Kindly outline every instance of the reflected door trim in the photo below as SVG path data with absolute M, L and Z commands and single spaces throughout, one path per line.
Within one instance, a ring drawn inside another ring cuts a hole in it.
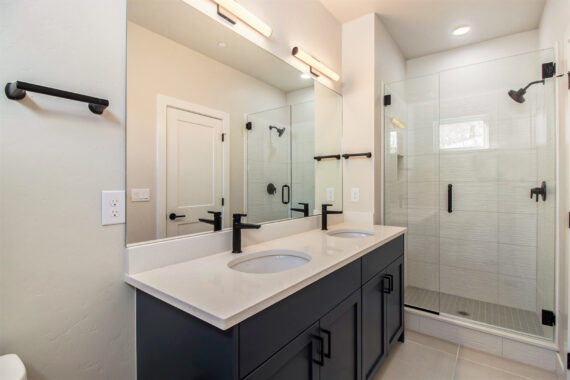
M 157 126 L 156 130 L 157 134 L 156 159 L 157 169 L 156 177 L 157 181 L 156 186 L 156 198 L 157 202 L 156 213 L 156 238 L 159 239 L 167 237 L 167 165 L 167 112 L 168 108 L 173 108 L 221 120 L 222 124 L 222 131 L 225 135 L 224 142 L 222 145 L 222 195 L 224 198 L 224 206 L 222 207 L 224 227 L 229 219 L 230 201 L 229 197 L 230 189 L 229 175 L 230 139 L 230 118 L 229 113 L 195 104 L 161 94 L 157 94 Z

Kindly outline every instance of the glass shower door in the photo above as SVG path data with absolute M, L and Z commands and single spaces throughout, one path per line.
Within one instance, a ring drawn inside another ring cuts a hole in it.
M 290 218 L 291 188 L 291 114 L 290 105 L 247 115 L 247 121 L 252 128 L 247 130 L 247 186 L 246 191 L 248 222 L 259 223 Z
M 440 72 L 439 168 L 440 207 L 439 212 L 440 296 L 440 312 L 536 336 L 553 337 L 553 327 L 541 325 L 542 310 L 554 310 L 554 272 L 555 191 L 556 187 L 553 80 L 528 88 L 524 103 L 515 102 L 508 94 L 510 89 L 516 90 L 541 77 L 541 64 L 553 60 L 552 51 L 540 51 Z M 546 198 L 530 198 L 531 189 L 540 187 L 544 180 L 546 187 Z
M 406 237 L 405 274 L 405 304 L 410 307 L 432 312 L 440 312 L 439 287 L 439 186 L 438 143 L 439 83 L 438 74 L 394 83 L 385 86 L 385 94 L 391 95 L 391 104 L 385 108 L 384 138 L 385 144 L 384 176 L 385 200 L 385 225 L 408 226 Z

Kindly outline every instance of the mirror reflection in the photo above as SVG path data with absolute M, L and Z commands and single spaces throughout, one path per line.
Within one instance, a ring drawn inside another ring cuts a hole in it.
M 340 95 L 234 32 L 231 28 L 214 20 L 181 1 L 129 0 L 128 5 L 127 65 L 127 244 L 230 228 L 232 213 L 245 213 L 249 223 L 261 223 L 318 214 L 322 203 L 333 204 L 335 209 L 342 209 L 342 169 L 340 159 L 315 160 L 315 156 L 341 154 L 342 100 Z

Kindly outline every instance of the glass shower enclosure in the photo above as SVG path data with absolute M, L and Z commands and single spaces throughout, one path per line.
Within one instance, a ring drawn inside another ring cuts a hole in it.
M 542 50 L 445 71 L 432 75 L 385 85 L 385 94 L 391 95 L 391 105 L 385 107 L 384 133 L 385 197 L 385 224 L 407 226 L 405 300 L 407 306 L 426 311 L 443 314 L 551 340 L 555 329 L 547 324 L 550 313 L 555 310 L 556 204 L 556 144 L 554 79 L 547 79 L 528 88 L 521 103 L 507 94 L 542 78 L 542 64 L 554 61 L 553 50 Z

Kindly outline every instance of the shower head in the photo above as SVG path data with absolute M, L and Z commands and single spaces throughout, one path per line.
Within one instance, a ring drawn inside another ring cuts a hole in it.
M 511 90 L 507 93 L 512 99 L 518 103 L 524 103 L 525 101 L 524 95 L 526 94 L 526 90 L 531 86 L 535 84 L 541 83 L 543 84 L 545 83 L 544 78 L 543 80 L 535 81 L 530 83 L 525 87 L 515 91 L 516 90 Z
M 278 135 L 278 137 L 280 137 L 284 134 L 285 130 L 284 126 L 283 128 L 279 128 L 275 126 L 270 125 L 269 127 L 270 131 L 271 129 L 275 129 L 277 131 Z

